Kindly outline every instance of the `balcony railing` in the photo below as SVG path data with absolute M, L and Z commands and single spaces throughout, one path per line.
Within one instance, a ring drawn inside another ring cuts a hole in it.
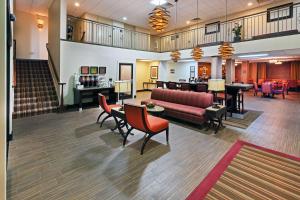
M 300 4 L 293 4 L 291 11 L 285 7 L 276 9 L 275 12 L 271 13 L 266 11 L 252 15 L 242 17 L 231 20 L 226 23 L 224 22 L 218 24 L 218 30 L 212 33 L 206 33 L 206 27 L 201 27 L 199 28 L 163 36 L 156 36 L 145 33 L 138 32 L 85 19 L 69 16 L 68 15 L 67 40 L 86 43 L 97 44 L 107 46 L 131 49 L 158 52 L 166 52 L 174 50 L 175 46 L 179 49 L 187 49 L 192 48 L 197 45 L 212 45 L 225 41 L 235 42 L 232 30 L 235 26 L 237 24 L 242 26 L 241 41 L 247 41 L 262 38 L 266 38 L 298 33 L 300 30 Z M 274 17 L 270 21 L 270 15 Z

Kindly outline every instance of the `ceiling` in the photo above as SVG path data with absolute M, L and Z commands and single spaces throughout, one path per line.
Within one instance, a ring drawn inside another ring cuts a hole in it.
M 68 14 L 76 16 L 80 16 L 86 12 L 112 19 L 121 22 L 123 17 L 128 17 L 126 23 L 144 28 L 148 28 L 147 19 L 148 15 L 155 6 L 149 3 L 152 0 L 67 0 L 68 8 Z M 168 30 L 173 29 L 176 27 L 180 27 L 186 26 L 186 21 L 196 17 L 197 0 L 178 0 L 178 22 L 177 26 L 175 24 L 175 6 L 168 9 L 171 11 L 171 20 Z M 225 0 L 199 0 L 199 17 L 204 21 L 224 16 L 225 14 Z M 47 15 L 47 8 L 52 0 L 16 0 L 16 7 L 18 10 L 22 10 L 36 14 Z M 249 6 L 246 5 L 250 2 L 254 4 L 250 8 L 258 7 L 259 5 L 256 0 L 228 0 L 228 13 L 234 13 L 249 10 Z M 73 4 L 76 2 L 80 3 L 80 7 L 77 7 Z M 175 4 L 173 0 L 168 0 L 169 3 Z M 276 0 L 271 0 L 267 2 L 275 1 Z

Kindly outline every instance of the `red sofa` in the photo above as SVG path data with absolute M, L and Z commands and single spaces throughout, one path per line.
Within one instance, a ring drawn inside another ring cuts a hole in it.
M 202 124 L 206 121 L 205 116 L 205 109 L 213 104 L 213 96 L 212 94 L 187 91 L 172 90 L 166 89 L 161 89 L 157 88 L 152 90 L 151 99 L 149 99 L 142 101 L 142 104 L 146 104 L 152 101 L 154 104 L 165 108 L 164 114 L 168 116 L 176 118 L 193 123 Z

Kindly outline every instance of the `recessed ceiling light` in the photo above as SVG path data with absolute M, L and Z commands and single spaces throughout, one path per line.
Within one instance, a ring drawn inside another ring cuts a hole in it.
M 157 6 L 166 4 L 167 2 L 167 0 L 152 0 L 150 3 Z
M 189 21 L 186 21 L 187 26 L 188 25 L 192 22 L 188 20 Z
M 249 1 L 248 6 L 252 6 L 253 4 L 254 3 L 250 2 Z
M 79 8 L 80 4 L 79 2 L 75 2 L 74 4 L 77 8 L 78 6 Z
M 127 20 L 127 17 L 125 17 L 121 18 L 125 21 Z

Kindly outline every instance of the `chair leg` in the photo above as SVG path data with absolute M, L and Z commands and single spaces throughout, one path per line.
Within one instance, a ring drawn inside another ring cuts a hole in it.
M 145 139 L 141 148 L 141 150 L 140 154 L 143 155 L 144 149 L 147 143 L 153 135 L 148 135 Z
M 166 140 L 168 144 L 169 142 L 169 126 L 166 130 Z
M 101 128 L 103 124 L 109 117 L 110 119 L 111 115 L 110 115 L 109 115 L 105 117 L 102 121 L 100 125 Z
M 123 146 L 125 146 L 127 139 L 128 135 L 130 134 L 133 129 L 134 128 L 130 128 L 130 130 L 129 128 L 123 140 Z
M 105 112 L 106 111 L 104 111 L 100 113 L 97 119 L 96 123 L 98 123 L 101 117 Z

